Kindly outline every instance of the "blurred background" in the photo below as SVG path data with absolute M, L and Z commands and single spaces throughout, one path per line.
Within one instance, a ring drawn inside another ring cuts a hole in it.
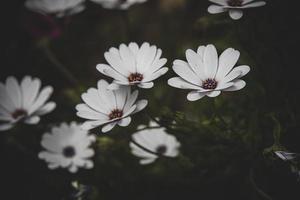
M 276 149 L 300 153 L 299 112 L 300 88 L 298 71 L 300 35 L 299 27 L 300 19 L 297 8 L 291 1 L 269 0 L 266 6 L 246 10 L 242 19 L 234 21 L 225 13 L 214 15 L 208 14 L 207 9 L 211 2 L 204 0 L 149 0 L 145 3 L 136 5 L 125 11 L 104 9 L 99 5 L 87 1 L 87 9 L 78 14 L 61 19 L 46 19 L 27 10 L 22 0 L 6 0 L 3 5 L 4 10 L 1 43 L 1 66 L 0 81 L 4 82 L 7 76 L 12 75 L 20 79 L 25 75 L 39 77 L 44 85 L 52 85 L 54 89 L 53 99 L 57 104 L 57 109 L 44 117 L 38 126 L 19 125 L 11 131 L 0 134 L 0 163 L 1 200 L 70 200 L 74 191 L 71 182 L 75 180 L 89 187 L 83 199 L 94 200 L 128 199 L 135 200 L 165 199 L 248 200 L 300 200 L 299 163 L 282 161 L 273 154 Z M 116 128 L 108 134 L 102 134 L 98 128 L 91 132 L 97 135 L 94 160 L 95 166 L 92 170 L 80 170 L 75 176 L 64 169 L 50 171 L 44 162 L 38 159 L 37 154 L 41 150 L 40 141 L 42 134 L 50 130 L 52 126 L 62 122 L 81 121 L 76 115 L 75 105 L 81 102 L 80 95 L 90 87 L 95 87 L 98 80 L 104 77 L 96 69 L 97 63 L 106 63 L 103 54 L 111 47 L 118 47 L 122 42 L 127 44 L 132 41 L 141 44 L 146 41 L 157 46 L 163 50 L 163 57 L 168 59 L 169 72 L 156 81 L 154 88 L 142 91 L 140 96 L 149 100 L 149 106 L 135 117 L 128 128 Z M 175 75 L 171 68 L 174 59 L 185 59 L 185 50 L 189 48 L 196 50 L 198 45 L 214 44 L 220 53 L 230 46 L 242 52 L 238 63 L 251 66 L 251 71 L 244 79 L 248 84 L 242 91 L 224 93 L 215 99 L 205 98 L 196 102 L 187 102 L 186 97 L 187 91 L 175 89 L 167 85 L 167 80 Z M 180 156 L 174 159 L 160 159 L 151 165 L 139 166 L 138 159 L 131 154 L 128 143 L 131 135 L 139 124 L 146 124 L 150 121 L 148 115 L 160 118 L 161 125 L 169 127 L 175 119 L 176 128 L 167 129 L 169 133 L 175 135 L 182 144 Z M 62 63 L 68 71 L 62 70 Z

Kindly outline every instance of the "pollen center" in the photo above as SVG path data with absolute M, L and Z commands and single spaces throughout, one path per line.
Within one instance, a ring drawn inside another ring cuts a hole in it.
M 131 84 L 131 82 L 137 82 L 142 81 L 144 77 L 143 76 L 142 74 L 138 73 L 132 73 L 128 76 L 128 80 Z
M 205 79 L 207 80 L 203 81 L 202 86 L 202 88 L 209 90 L 215 89 L 216 88 L 218 83 L 217 82 L 215 79 Z
M 123 111 L 118 109 L 114 109 L 114 111 L 113 109 L 109 115 L 109 118 L 110 120 L 118 118 L 121 118 L 123 115 Z
M 243 0 L 228 0 L 227 3 L 229 6 L 234 7 L 241 7 L 243 4 Z
M 66 158 L 70 158 L 74 157 L 76 152 L 74 147 L 70 146 L 66 146 L 63 150 L 63 154 Z
M 167 150 L 167 146 L 165 145 L 159 145 L 156 149 L 156 153 L 160 154 L 161 155 L 165 154 Z
M 26 116 L 27 115 L 27 111 L 26 111 L 23 109 L 17 109 L 10 115 L 14 118 L 12 119 L 18 119 L 20 117 Z

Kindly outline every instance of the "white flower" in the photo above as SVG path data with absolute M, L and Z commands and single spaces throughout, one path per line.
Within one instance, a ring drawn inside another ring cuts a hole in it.
M 40 90 L 41 86 L 41 81 L 37 78 L 32 78 L 28 76 L 25 76 L 19 85 L 15 77 L 9 77 L 6 79 L 6 83 L 0 83 L 0 131 L 4 131 L 9 129 L 13 127 L 17 122 L 22 121 L 27 124 L 37 124 L 40 120 L 40 116 L 48 113 L 52 111 L 56 106 L 55 102 L 50 102 L 46 103 L 53 91 L 53 89 L 51 86 L 47 86 Z
M 244 9 L 263 6 L 267 3 L 264 1 L 260 1 L 252 2 L 255 0 L 208 0 L 218 5 L 210 5 L 208 8 L 208 12 L 212 14 L 215 14 L 224 12 L 228 11 L 231 18 L 235 20 L 236 20 L 240 19 L 243 15 L 243 11 L 242 10 Z
M 72 15 L 80 12 L 84 10 L 85 8 L 84 4 L 83 4 L 85 0 L 28 0 L 25 2 L 25 6 L 29 9 L 35 12 L 38 12 L 44 14 L 53 14 L 57 16 L 58 17 L 62 17 L 66 15 Z
M 155 83 L 151 82 L 164 74 L 168 71 L 168 67 L 162 67 L 167 63 L 167 59 L 161 58 L 162 51 L 155 46 L 150 46 L 149 43 L 143 43 L 140 48 L 136 43 L 130 43 L 127 47 L 124 43 L 120 45 L 119 49 L 114 48 L 110 48 L 109 51 L 104 54 L 105 58 L 110 65 L 102 64 L 98 64 L 97 68 L 101 73 L 110 77 L 114 79 L 113 83 L 109 85 L 109 89 L 118 89 L 122 85 L 136 85 L 141 88 L 152 88 Z
M 75 173 L 78 169 L 80 167 L 88 169 L 93 168 L 93 163 L 90 159 L 94 154 L 94 150 L 89 147 L 96 139 L 95 136 L 88 134 L 88 131 L 82 130 L 80 125 L 75 122 L 73 122 L 69 125 L 63 122 L 60 126 L 52 128 L 51 133 L 45 133 L 42 138 L 41 144 L 45 149 L 45 151 L 40 152 L 38 156 L 41 159 L 45 160 L 48 164 L 49 169 L 55 169 L 59 167 L 68 168 L 70 172 Z
M 143 3 L 147 1 L 148 0 L 91 0 L 91 1 L 102 5 L 103 8 L 108 9 L 120 9 L 125 10 L 132 6 L 133 5 L 139 3 Z
M 177 88 L 193 90 L 187 96 L 188 101 L 195 101 L 205 96 L 214 97 L 218 96 L 222 91 L 234 91 L 239 90 L 245 87 L 246 83 L 242 80 L 240 78 L 247 74 L 250 70 L 249 66 L 244 65 L 233 68 L 237 62 L 240 55 L 239 51 L 229 48 L 222 53 L 218 59 L 217 49 L 212 45 L 208 45 L 206 46 L 200 46 L 196 53 L 192 50 L 188 49 L 186 53 L 187 62 L 180 60 L 175 60 L 173 64 L 173 70 L 181 77 L 175 77 L 168 80 L 169 85 Z
M 140 163 L 141 164 L 149 164 L 155 161 L 159 156 L 159 155 L 169 157 L 176 157 L 179 153 L 178 148 L 179 150 L 180 144 L 175 137 L 166 133 L 164 128 L 151 128 L 147 129 L 141 130 L 136 133 L 132 135 L 132 140 L 135 142 L 130 142 L 131 152 L 136 156 L 140 158 L 141 158 Z M 156 123 L 151 122 L 153 123 L 150 123 L 150 127 L 155 127 Z
M 92 129 L 98 126 L 104 125 L 101 132 L 108 132 L 116 125 L 124 127 L 129 125 L 131 121 L 130 115 L 134 114 L 140 111 L 145 108 L 147 104 L 147 100 L 142 100 L 136 101 L 138 96 L 138 91 L 131 92 L 130 86 L 123 86 L 116 90 L 107 90 L 108 84 L 105 80 L 99 80 L 98 83 L 98 88 L 91 88 L 85 93 L 81 96 L 85 104 L 80 104 L 76 106 L 77 111 L 77 116 L 89 120 L 83 123 L 82 128 L 86 130 Z
M 275 154 L 281 159 L 285 161 L 287 161 L 295 159 L 297 156 L 297 154 L 296 153 L 292 153 L 281 151 L 275 151 Z

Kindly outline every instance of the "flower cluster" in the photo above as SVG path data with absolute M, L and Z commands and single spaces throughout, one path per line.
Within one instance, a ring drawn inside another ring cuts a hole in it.
M 89 130 L 100 127 L 103 133 L 110 132 L 115 126 L 126 127 L 131 123 L 133 115 L 145 109 L 148 104 L 148 100 L 139 98 L 139 89 L 149 89 L 154 87 L 154 82 L 168 72 L 167 59 L 162 57 L 162 50 L 156 46 L 145 42 L 140 45 L 134 42 L 127 44 L 120 44 L 118 48 L 113 47 L 103 54 L 107 63 L 100 63 L 95 67 L 101 74 L 111 78 L 112 83 L 102 79 L 97 82 L 97 87 L 90 88 L 81 95 L 83 102 L 76 106 L 77 116 L 86 120 L 82 123 L 72 122 L 68 124 L 64 122 L 57 126 L 52 127 L 51 131 L 44 134 L 41 141 L 41 146 L 45 149 L 37 156 L 47 162 L 49 169 L 66 168 L 73 173 L 77 172 L 79 167 L 89 169 L 94 165 L 91 159 L 95 152 L 90 146 L 97 138 L 89 134 Z M 176 88 L 190 90 L 186 98 L 190 101 L 196 101 L 206 96 L 215 97 L 226 91 L 235 91 L 240 90 L 246 86 L 246 82 L 242 78 L 250 71 L 250 67 L 246 65 L 236 66 L 240 56 L 240 52 L 232 48 L 228 48 L 219 55 L 215 46 L 210 44 L 205 46 L 201 45 L 196 51 L 190 49 L 186 49 L 186 61 L 177 59 L 173 61 L 172 69 L 178 76 L 168 79 L 168 85 Z M 0 131 L 8 131 L 20 122 L 28 124 L 38 124 L 41 116 L 49 113 L 55 109 L 57 103 L 47 102 L 54 90 L 50 85 L 41 89 L 41 79 L 25 76 L 19 83 L 15 77 L 8 77 L 5 83 L 0 83 Z M 160 157 L 175 157 L 179 155 L 180 142 L 174 136 L 167 133 L 167 129 L 152 121 L 145 127 L 139 126 L 137 130 L 132 136 L 129 144 L 132 154 L 141 159 L 140 164 L 151 164 Z M 54 15 L 58 17 L 62 17 L 83 11 L 85 0 L 27 0 L 24 5 L 32 11 L 48 15 Z M 207 9 L 211 13 L 218 13 L 228 11 L 232 19 L 240 19 L 243 14 L 242 9 L 266 5 L 264 1 L 252 2 L 254 0 L 209 0 L 218 5 L 212 5 Z M 134 4 L 146 2 L 148 0 L 90 0 L 109 9 L 127 9 Z M 282 160 L 291 160 L 295 158 L 295 154 L 283 152 L 275 152 Z

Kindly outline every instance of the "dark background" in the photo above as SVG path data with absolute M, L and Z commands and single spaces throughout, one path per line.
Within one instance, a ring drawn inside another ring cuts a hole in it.
M 283 162 L 273 155 L 273 149 L 286 149 L 292 152 L 300 152 L 299 113 L 300 88 L 299 81 L 299 16 L 297 6 L 292 1 L 268 0 L 266 6 L 246 10 L 242 19 L 234 21 L 229 18 L 228 13 L 209 15 L 206 10 L 210 3 L 205 0 L 150 0 L 146 3 L 134 6 L 126 12 L 102 9 L 101 6 L 88 2 L 86 11 L 56 22 L 63 28 L 61 37 L 49 40 L 48 47 L 57 58 L 76 77 L 77 82 L 70 81 L 57 69 L 41 45 L 41 38 L 34 38 L 28 31 L 28 23 L 33 23 L 34 19 L 28 17 L 32 14 L 23 7 L 24 1 L 6 0 L 2 6 L 1 67 L 0 79 L 3 83 L 8 75 L 14 75 L 20 80 L 24 75 L 39 77 L 44 85 L 49 84 L 55 88 L 52 99 L 59 104 L 54 112 L 44 116 L 40 124 L 36 126 L 21 125 L 8 132 L 0 133 L 0 164 L 1 200 L 54 200 L 69 199 L 72 189 L 69 181 L 78 180 L 92 188 L 87 199 L 204 199 L 214 200 L 224 199 L 261 200 L 265 199 L 282 200 L 300 200 L 300 194 L 298 178 L 289 168 L 299 164 Z M 36 157 L 41 148 L 39 144 L 42 134 L 61 122 L 80 121 L 75 114 L 75 105 L 80 102 L 80 94 L 88 88 L 96 86 L 97 79 L 104 78 L 95 68 L 97 63 L 104 63 L 103 54 L 108 48 L 132 41 L 140 43 L 147 41 L 163 49 L 163 57 L 168 58 L 167 66 L 170 68 L 174 59 L 185 59 L 184 51 L 189 48 L 196 50 L 199 45 L 214 44 L 220 52 L 230 46 L 241 51 L 239 63 L 251 66 L 251 71 L 246 77 L 247 86 L 241 91 L 223 94 L 215 99 L 217 111 L 212 110 L 213 99 L 207 98 L 194 102 L 187 102 L 186 97 L 187 92 L 169 87 L 166 83 L 167 79 L 175 75 L 171 68 L 168 74 L 156 81 L 154 89 L 142 91 L 142 96 L 148 99 L 150 103 L 146 110 L 139 115 L 128 128 L 117 128 L 108 134 L 101 134 L 99 129 L 92 131 L 99 136 L 94 148 L 97 152 L 94 161 L 96 167 L 92 170 L 81 170 L 75 176 L 62 169 L 49 171 L 45 163 Z M 179 124 L 176 130 L 167 130 L 182 142 L 181 155 L 173 160 L 160 159 L 155 163 L 148 166 L 140 166 L 137 159 L 131 155 L 128 145 L 129 138 L 138 124 L 149 122 L 146 113 L 163 118 L 162 125 L 168 126 L 173 119 Z M 281 132 L 280 144 L 273 145 L 273 130 L 280 127 Z M 41 22 L 36 22 L 44 30 L 50 29 Z M 218 112 L 225 120 L 225 124 L 214 113 Z M 277 123 L 269 116 L 275 116 Z

